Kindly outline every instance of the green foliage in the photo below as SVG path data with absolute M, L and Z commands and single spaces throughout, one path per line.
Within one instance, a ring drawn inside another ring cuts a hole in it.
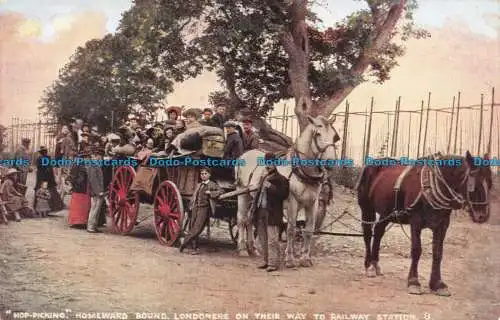
M 198 76 L 204 70 L 215 71 L 224 87 L 224 93 L 216 92 L 210 97 L 211 101 L 224 98 L 235 108 L 246 107 L 261 115 L 266 115 L 276 102 L 292 97 L 289 76 L 289 59 L 282 46 L 281 35 L 288 27 L 291 20 L 286 10 L 281 7 L 283 1 L 271 0 L 135 0 L 132 7 L 123 14 L 117 33 L 98 40 L 91 40 L 77 50 L 67 65 L 61 70 L 59 78 L 46 92 L 42 100 L 42 108 L 46 114 L 59 120 L 79 115 L 108 128 L 112 110 L 115 115 L 115 121 L 120 121 L 136 106 L 150 114 L 158 108 L 167 94 L 172 92 L 174 83 Z M 353 68 L 372 43 L 380 25 L 388 13 L 393 0 L 365 0 L 368 8 L 353 13 L 330 28 L 323 30 L 318 29 L 319 20 L 312 8 L 308 13 L 310 48 L 311 55 L 310 60 L 309 81 L 313 100 L 329 97 L 347 85 L 357 85 L 365 81 L 371 80 L 381 83 L 389 79 L 391 70 L 397 65 L 397 59 L 405 53 L 404 41 L 413 38 L 424 38 L 428 36 L 428 32 L 416 28 L 413 22 L 413 13 L 416 8 L 416 0 L 408 0 L 405 17 L 392 32 L 390 41 L 374 54 L 368 74 L 364 77 L 353 75 Z

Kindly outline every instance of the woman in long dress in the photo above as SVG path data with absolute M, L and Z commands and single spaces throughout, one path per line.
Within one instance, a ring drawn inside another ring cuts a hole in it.
M 34 190 L 36 195 L 36 193 L 41 186 L 42 182 L 45 181 L 48 183 L 48 189 L 51 195 L 49 203 L 52 212 L 56 212 L 61 210 L 64 208 L 64 204 L 59 193 L 58 194 L 57 185 L 54 173 L 54 168 L 50 164 L 51 157 L 48 155 L 48 151 L 46 147 L 42 146 L 38 151 L 40 155 L 37 160 L 36 184 Z M 33 208 L 36 208 L 37 199 L 35 195 Z M 43 161 L 44 157 L 48 161 L 44 165 Z
M 72 187 L 72 191 L 69 209 L 68 220 L 68 224 L 72 227 L 83 227 L 87 224 L 90 211 L 91 199 L 88 186 L 88 178 L 86 169 L 84 165 L 76 165 L 71 168 L 70 177 Z M 86 158 L 90 157 L 88 152 L 84 152 L 79 154 L 79 157 Z

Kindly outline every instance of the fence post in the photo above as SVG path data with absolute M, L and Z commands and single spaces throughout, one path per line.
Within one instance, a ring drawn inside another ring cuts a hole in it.
M 367 129 L 368 117 L 368 112 L 366 108 L 365 109 L 364 117 L 365 116 L 364 130 L 363 143 L 362 157 L 362 161 L 364 164 L 364 160 L 366 156 L 365 154 L 366 142 Z
M 457 142 L 458 130 L 459 122 L 460 108 L 461 92 L 458 92 L 457 105 L 456 124 L 455 130 L 454 149 L 453 153 L 456 155 L 457 151 Z M 461 133 L 460 140 L 460 151 L 461 149 L 461 145 L 462 135 Z M 460 152 L 461 154 L 461 151 Z
M 37 135 L 38 133 L 37 141 L 38 149 L 41 145 L 41 132 L 42 124 L 41 120 L 39 120 L 38 125 L 37 132 L 38 130 Z
M 452 109 L 451 119 L 449 131 L 448 137 L 447 148 L 447 154 L 451 153 L 450 152 L 451 144 L 451 140 L 453 125 L 454 114 L 455 102 L 455 96 L 453 96 Z
M 478 144 L 477 153 L 478 157 L 481 153 L 480 150 L 481 152 L 482 133 L 483 123 L 484 102 L 484 94 L 481 94 L 480 111 L 480 116 L 479 131 Z
M 349 112 L 349 103 L 346 99 L 346 106 L 344 122 L 343 137 L 342 148 L 341 155 L 341 159 L 345 159 L 346 158 L 347 138 L 348 132 Z
M 423 155 L 425 154 L 427 138 L 428 123 L 429 119 L 430 103 L 431 92 L 428 93 L 428 98 L 426 116 L 426 121 L 424 135 L 423 147 L 422 154 Z
M 374 103 L 374 98 L 372 95 L 371 100 L 370 109 L 369 120 L 367 136 L 366 142 L 366 146 L 364 154 L 365 154 L 365 158 L 363 160 L 363 165 L 366 161 L 366 157 L 370 156 L 369 155 L 370 149 L 371 136 L 372 122 Z
M 409 115 L 409 119 L 408 132 L 408 139 L 407 154 L 408 158 L 410 157 L 410 153 L 411 137 L 411 122 L 412 114 L 410 111 Z
M 11 153 L 14 152 L 14 138 L 15 140 L 14 133 L 14 119 L 15 118 L 11 117 L 11 133 L 10 137 L 11 141 L 11 149 L 10 151 Z
M 493 122 L 494 116 L 494 112 L 495 102 L 494 104 L 495 96 L 495 89 L 496 88 L 492 87 L 492 93 L 491 104 L 490 117 L 489 136 L 487 148 L 487 152 L 489 156 L 491 156 L 491 152 L 492 136 Z
M 287 104 L 285 104 L 286 115 L 285 126 L 285 135 L 288 135 L 288 129 L 289 113 L 289 109 Z
M 400 95 L 397 101 L 397 109 L 395 117 L 396 117 L 395 132 L 394 142 L 393 149 L 394 149 L 393 154 L 394 152 L 393 157 L 396 157 L 398 144 L 399 126 L 400 113 L 401 101 L 401 97 Z
M 419 128 L 418 142 L 417 151 L 417 158 L 419 158 L 420 154 L 421 138 L 422 130 L 423 118 L 424 102 L 425 101 L 421 100 L 420 121 Z

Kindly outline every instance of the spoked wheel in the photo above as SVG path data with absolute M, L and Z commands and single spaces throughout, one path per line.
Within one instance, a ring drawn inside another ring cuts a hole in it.
M 161 183 L 158 188 L 154 200 L 154 216 L 155 230 L 158 238 L 161 243 L 168 246 L 172 246 L 180 236 L 184 217 L 184 207 L 179 190 L 173 182 L 167 180 Z
M 239 232 L 238 229 L 237 222 L 236 218 L 232 217 L 234 218 L 230 218 L 228 222 L 230 235 L 232 240 L 236 245 L 238 241 L 238 239 Z
M 126 234 L 132 230 L 136 222 L 139 206 L 139 197 L 137 192 L 130 192 L 130 188 L 135 176 L 135 170 L 129 166 L 118 168 L 109 187 L 109 214 L 111 218 L 113 229 L 122 234 Z

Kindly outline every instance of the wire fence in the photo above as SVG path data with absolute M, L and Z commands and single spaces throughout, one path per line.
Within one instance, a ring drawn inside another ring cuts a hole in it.
M 341 156 L 353 160 L 357 168 L 361 168 L 367 157 L 402 157 L 417 158 L 428 154 L 428 150 L 450 154 L 464 154 L 467 149 L 474 155 L 480 156 L 487 153 L 494 157 L 500 156 L 500 104 L 495 103 L 495 89 L 493 88 L 488 100 L 481 94 L 478 104 L 461 106 L 461 92 L 455 96 L 449 107 L 439 107 L 431 106 L 431 95 L 429 91 L 426 101 L 422 100 L 420 106 L 409 109 L 403 108 L 401 96 L 396 100 L 394 110 L 375 110 L 376 100 L 372 97 L 369 101 L 369 109 L 353 112 L 348 100 L 336 115 L 342 122 L 336 121 L 336 128 L 341 137 Z M 23 138 L 31 138 L 32 150 L 37 150 L 41 145 L 46 146 L 52 153 L 55 148 L 55 138 L 60 126 L 56 123 L 44 120 L 36 121 L 28 121 L 13 117 L 6 131 L 5 144 L 7 153 L 14 153 Z M 300 132 L 298 122 L 292 108 L 285 106 L 281 115 L 271 114 L 267 119 L 273 128 L 295 139 Z M 347 174 L 352 176 L 353 181 L 343 184 L 347 186 L 352 185 L 356 174 L 347 170 Z
M 482 155 L 486 153 L 496 156 L 500 155 L 500 104 L 494 102 L 494 88 L 488 103 L 482 94 L 481 103 L 473 105 L 460 105 L 461 92 L 454 98 L 450 107 L 434 107 L 430 105 L 431 93 L 428 94 L 427 102 L 422 100 L 420 107 L 412 110 L 403 109 L 401 103 L 401 96 L 397 100 L 393 110 L 375 110 L 375 99 L 371 98 L 369 110 L 358 112 L 351 112 L 348 100 L 345 104 L 344 110 L 336 113 L 337 119 L 342 119 L 341 126 L 336 121 L 336 128 L 341 136 L 342 154 L 351 159 L 358 165 L 363 165 L 365 157 L 402 157 L 417 158 L 427 154 L 428 150 L 450 154 L 463 154 L 468 150 L 474 155 Z M 281 115 L 271 114 L 267 119 L 273 128 L 295 139 L 300 132 L 298 122 L 292 108 L 286 107 Z

